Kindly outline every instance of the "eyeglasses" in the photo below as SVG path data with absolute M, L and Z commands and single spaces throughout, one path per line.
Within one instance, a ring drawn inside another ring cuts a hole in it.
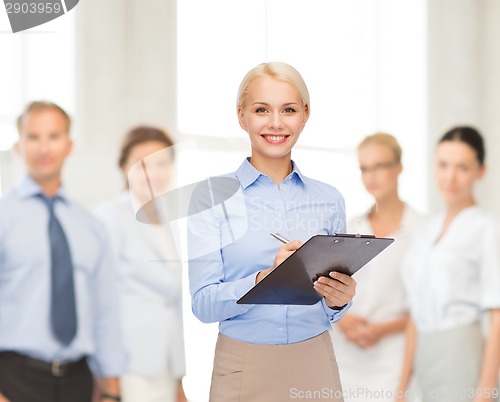
M 391 169 L 392 168 L 398 164 L 398 162 L 394 161 L 390 162 L 380 163 L 378 163 L 370 167 L 364 166 L 360 166 L 360 170 L 362 174 L 365 174 L 371 172 L 378 173 L 382 171 Z

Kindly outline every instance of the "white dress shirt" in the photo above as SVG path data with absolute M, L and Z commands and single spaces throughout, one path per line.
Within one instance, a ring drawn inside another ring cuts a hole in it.
M 442 237 L 438 240 L 445 218 L 443 214 L 430 219 L 416 232 L 410 248 L 403 262 L 403 277 L 412 316 L 419 331 L 424 332 L 440 331 L 470 324 L 479 321 L 484 310 L 500 307 L 500 224 L 493 216 L 476 205 L 463 210 L 455 217 Z

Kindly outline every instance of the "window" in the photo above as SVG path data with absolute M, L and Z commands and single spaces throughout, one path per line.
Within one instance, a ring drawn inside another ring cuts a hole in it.
M 75 21 L 75 13 L 70 13 L 33 29 L 13 34 L 11 30 L 3 2 L 0 7 L 0 49 L 2 61 L 0 68 L 0 154 L 8 151 L 17 138 L 17 131 L 15 125 L 15 120 L 22 109 L 27 102 L 41 99 L 48 100 L 58 103 L 71 114 L 75 108 L 75 67 L 74 63 Z M 0 156 L 0 180 L 2 165 L 7 159 Z M 3 185 L 0 181 L 0 194 Z

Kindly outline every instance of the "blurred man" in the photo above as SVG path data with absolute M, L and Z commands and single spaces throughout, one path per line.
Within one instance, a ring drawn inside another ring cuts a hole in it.
M 62 108 L 50 102 L 34 102 L 28 105 L 18 120 L 19 140 L 14 149 L 23 159 L 27 172 L 0 201 L 0 402 L 90 402 L 92 398 L 93 378 L 89 366 L 102 381 L 101 402 L 120 401 L 118 377 L 124 369 L 124 357 L 120 339 L 116 286 L 105 232 L 95 218 L 69 198 L 62 185 L 61 174 L 64 162 L 71 152 L 70 118 Z

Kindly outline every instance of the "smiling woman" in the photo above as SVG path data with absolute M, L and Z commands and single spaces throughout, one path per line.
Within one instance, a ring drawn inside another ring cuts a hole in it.
M 242 195 L 240 202 L 227 209 L 213 203 L 218 190 L 195 192 L 191 201 L 191 210 L 205 212 L 191 215 L 188 221 L 189 270 L 193 312 L 203 323 L 219 322 L 219 334 L 215 354 L 210 400 L 215 402 L 276 402 L 290 399 L 290 389 L 334 389 L 330 397 L 321 399 L 342 401 L 340 379 L 328 330 L 331 322 L 339 320 L 350 306 L 356 284 L 351 277 L 338 273 L 320 279 L 311 285 L 323 298 L 315 305 L 255 305 L 237 304 L 237 300 L 314 234 L 345 233 L 345 207 L 342 195 L 333 187 L 302 175 L 290 154 L 309 117 L 310 99 L 303 79 L 293 67 L 284 63 L 273 62 L 260 64 L 248 72 L 240 85 L 237 101 L 237 115 L 240 126 L 250 136 L 251 156 L 243 161 L 237 171 L 227 176 L 239 181 Z M 279 246 L 269 235 L 266 225 L 270 220 L 280 224 L 282 234 L 293 241 Z M 245 232 L 236 237 L 230 227 L 237 225 L 246 226 Z M 200 254 L 200 244 L 206 244 L 210 238 L 211 248 Z
M 241 128 L 248 133 L 252 147 L 252 165 L 258 169 L 263 168 L 269 163 L 284 158 L 288 158 L 304 127 L 309 116 L 309 105 L 308 92 L 303 91 L 306 97 L 302 97 L 296 88 L 287 81 L 281 81 L 278 74 L 274 73 L 269 63 L 259 72 L 243 81 L 238 102 L 238 118 Z M 248 91 L 250 86 L 253 91 Z

